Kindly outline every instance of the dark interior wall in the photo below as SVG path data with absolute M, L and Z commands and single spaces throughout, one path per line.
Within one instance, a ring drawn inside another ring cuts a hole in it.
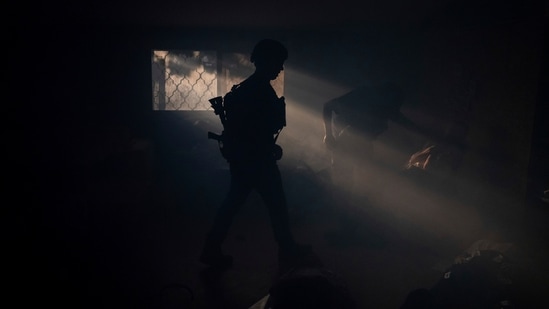
M 549 32 L 546 30 L 543 37 L 543 42 L 542 55 L 540 69 L 540 75 L 537 93 L 537 100 L 534 121 L 529 165 L 528 169 L 527 196 L 528 201 L 533 205 L 541 205 L 540 195 L 545 191 L 549 189 L 549 159 L 549 131 L 546 126 L 549 120 Z M 549 21 L 547 18 L 544 23 L 544 28 L 549 30 Z
M 529 166 L 531 158 L 530 148 L 534 131 L 534 122 L 543 53 L 543 23 L 539 20 L 523 20 L 519 22 L 482 24 L 473 26 L 453 28 L 446 32 L 431 32 L 424 50 L 425 66 L 422 91 L 423 105 L 429 109 L 433 109 L 438 123 L 433 124 L 442 131 L 452 132 L 463 141 L 462 163 L 456 175 L 466 195 L 466 202 L 476 206 L 488 217 L 505 225 L 517 225 L 524 211 Z
M 465 158 L 465 168 L 470 177 L 520 195 L 525 193 L 528 163 L 530 155 L 530 146 L 540 73 L 542 55 L 543 29 L 540 20 L 511 23 L 499 23 L 452 29 L 444 33 L 438 32 L 431 32 L 423 53 L 425 68 L 423 82 L 423 105 L 435 111 L 436 118 L 440 123 L 436 124 L 442 131 L 453 130 L 461 133 L 468 148 Z

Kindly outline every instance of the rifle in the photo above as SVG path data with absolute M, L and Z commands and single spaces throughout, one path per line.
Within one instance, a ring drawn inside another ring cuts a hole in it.
M 213 139 L 219 141 L 217 142 L 222 142 L 223 140 L 223 135 L 217 134 L 209 131 L 208 134 L 208 139 Z
M 210 104 L 213 109 L 215 114 L 218 115 L 224 128 L 225 128 L 226 119 L 225 110 L 223 104 L 223 98 L 222 96 L 218 96 L 211 99 L 209 99 Z M 208 139 L 212 139 L 216 140 L 221 143 L 223 140 L 223 131 L 221 135 L 209 131 L 208 134 Z
M 226 159 L 228 159 L 227 152 L 224 146 L 225 132 L 224 132 L 226 125 L 226 118 L 225 109 L 223 103 L 223 96 L 218 96 L 209 100 L 213 109 L 215 114 L 219 116 L 220 119 L 223 126 L 223 130 L 221 134 L 219 134 L 209 131 L 207 136 L 209 140 L 210 139 L 216 140 L 218 143 L 219 149 L 222 155 Z
M 223 105 L 223 98 L 222 96 L 218 96 L 211 99 L 209 99 L 209 101 L 211 105 L 214 110 L 214 113 L 219 116 L 224 127 L 225 125 L 226 119 L 224 106 Z

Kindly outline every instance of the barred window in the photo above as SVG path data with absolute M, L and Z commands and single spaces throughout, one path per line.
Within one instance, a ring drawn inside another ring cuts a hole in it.
M 254 72 L 254 66 L 249 60 L 249 56 L 241 53 L 220 53 L 216 51 L 168 50 L 152 50 L 152 109 L 156 111 L 200 111 L 212 109 L 208 100 L 217 96 L 224 95 L 233 85 L 238 83 Z M 271 83 L 279 95 L 283 95 L 283 87 L 284 75 L 282 71 L 276 80 Z

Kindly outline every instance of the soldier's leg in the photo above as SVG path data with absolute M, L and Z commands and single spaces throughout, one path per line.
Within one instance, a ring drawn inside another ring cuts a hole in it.
M 218 266 L 223 267 L 232 265 L 232 257 L 224 255 L 222 253 L 221 247 L 225 239 L 232 224 L 234 217 L 238 212 L 240 208 L 245 202 L 252 189 L 252 181 L 248 169 L 238 166 L 231 166 L 231 179 L 229 191 L 216 213 L 212 226 L 207 236 L 200 260 L 204 263 L 213 266 Z
M 281 176 L 279 169 L 275 162 L 268 162 L 270 163 L 263 165 L 259 171 L 260 175 L 257 179 L 256 187 L 265 204 L 268 209 L 272 228 L 275 239 L 280 245 L 293 242 L 294 241 L 289 222 L 289 213 Z
M 275 162 L 272 164 L 266 165 L 258 179 L 257 188 L 265 203 L 269 211 L 272 228 L 275 239 L 278 245 L 278 260 L 283 269 L 289 265 L 297 263 L 305 258 L 312 255 L 312 250 L 310 246 L 297 244 L 292 233 L 289 221 L 289 216 L 286 198 L 279 169 Z M 315 260 L 317 265 L 319 262 Z

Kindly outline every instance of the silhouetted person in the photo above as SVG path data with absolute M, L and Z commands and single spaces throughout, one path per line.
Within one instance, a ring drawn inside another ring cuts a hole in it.
M 282 70 L 288 55 L 287 49 L 278 41 L 266 39 L 257 43 L 252 52 L 250 60 L 255 66 L 255 72 L 241 83 L 235 86 L 224 98 L 225 118 L 223 138 L 223 153 L 229 164 L 230 170 L 230 186 L 229 191 L 217 212 L 200 257 L 201 262 L 214 267 L 226 268 L 232 266 L 232 257 L 222 253 L 222 246 L 234 218 L 252 190 L 257 190 L 268 209 L 273 233 L 278 246 L 279 261 L 288 261 L 310 251 L 308 247 L 296 244 L 290 228 L 286 198 L 277 161 L 282 155 L 282 148 L 276 144 L 276 138 L 285 124 L 285 105 L 283 97 L 278 97 L 270 82 L 275 79 Z
M 373 152 L 373 142 L 383 133 L 387 130 L 389 121 L 393 121 L 407 127 L 418 131 L 422 130 L 399 111 L 403 102 L 403 92 L 397 85 L 389 82 L 376 86 L 364 84 L 341 96 L 328 101 L 323 104 L 323 118 L 325 131 L 324 142 L 328 149 L 332 151 L 332 175 L 334 183 L 349 186 L 354 185 L 354 170 L 362 164 L 363 160 L 372 158 Z
M 434 152 L 440 153 L 449 146 L 447 134 L 435 131 L 419 125 L 404 115 L 400 110 L 404 100 L 404 94 L 401 88 L 393 82 L 386 82 L 378 85 L 364 84 L 341 96 L 328 101 L 323 104 L 323 119 L 325 131 L 324 142 L 332 155 L 332 179 L 334 184 L 350 189 L 356 184 L 355 179 L 357 170 L 374 155 L 373 142 L 388 129 L 390 121 L 399 124 L 404 128 L 425 137 L 431 141 L 437 147 L 428 147 L 412 155 L 409 164 L 416 163 L 418 167 L 424 168 L 429 162 L 424 159 Z
M 343 221 L 340 225 L 343 239 L 349 239 L 348 236 L 353 234 L 360 222 L 358 209 L 351 204 L 354 193 L 363 191 L 358 185 L 357 177 L 363 177 L 367 180 L 371 175 L 365 175 L 365 168 L 369 165 L 374 153 L 373 142 L 382 134 L 388 130 L 390 120 L 418 133 L 427 134 L 426 130 L 420 127 L 403 115 L 400 110 L 403 102 L 403 90 L 392 82 L 374 84 L 364 83 L 345 94 L 323 103 L 323 120 L 325 132 L 324 143 L 331 152 L 331 163 L 332 197 L 337 204 L 339 209 L 345 209 L 348 214 L 340 213 Z M 361 204 L 368 201 L 361 199 Z

